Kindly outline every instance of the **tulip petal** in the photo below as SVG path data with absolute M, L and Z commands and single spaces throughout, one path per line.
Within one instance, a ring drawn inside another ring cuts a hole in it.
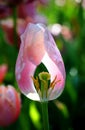
M 57 81 L 59 80 L 61 81 L 57 83 L 54 89 L 51 93 L 49 99 L 50 100 L 52 100 L 58 97 L 62 92 L 64 87 L 65 81 L 65 76 L 66 78 L 65 74 L 65 70 L 63 61 L 60 53 L 57 47 L 55 42 L 54 41 L 54 40 L 48 30 L 46 30 L 44 34 L 45 35 L 45 39 L 44 42 L 45 40 L 46 53 L 42 61 L 43 61 L 44 65 L 48 68 L 48 70 L 51 75 L 51 82 L 55 77 L 56 75 L 57 77 Z
M 46 30 L 44 34 L 45 36 L 45 42 L 46 50 L 48 54 L 55 64 L 57 65 L 63 76 L 65 79 L 65 70 L 63 61 L 60 53 L 58 48 L 57 47 L 57 46 L 52 36 L 48 30 Z
M 33 99 L 34 101 L 35 97 L 38 98 L 35 100 L 39 100 L 39 97 L 33 84 L 31 77 L 34 73 L 36 66 L 31 62 L 26 58 L 28 57 L 25 57 L 24 49 L 25 45 L 24 46 L 23 37 L 22 40 L 22 44 L 21 44 L 19 53 L 16 64 L 16 68 L 15 72 L 17 81 L 22 92 L 24 94 L 31 99 Z M 35 94 L 36 96 L 34 96 Z M 30 96 L 31 95 L 33 96 Z
M 42 58 L 45 53 L 44 43 L 43 45 L 44 41 L 43 31 L 39 27 L 34 25 L 35 24 L 29 24 L 23 35 L 21 36 L 22 40 L 24 39 L 25 44 L 24 51 L 25 49 L 24 53 L 25 51 L 26 55 L 27 56 L 29 61 L 36 65 L 40 64 Z

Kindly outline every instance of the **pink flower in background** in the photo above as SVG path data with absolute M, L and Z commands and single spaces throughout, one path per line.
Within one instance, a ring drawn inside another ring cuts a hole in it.
M 62 92 L 64 88 L 65 80 L 65 70 L 62 58 L 60 53 L 57 47 L 55 42 L 54 42 L 53 38 L 50 33 L 47 29 L 43 24 L 31 24 L 30 22 L 26 28 L 25 32 L 21 35 L 21 44 L 17 60 L 16 65 L 16 69 L 15 71 L 16 75 L 16 79 L 21 90 L 23 94 L 24 94 L 29 98 L 33 100 L 43 100 L 42 97 L 42 92 L 38 79 L 39 81 L 39 77 L 42 82 L 44 80 L 42 78 L 45 73 L 45 78 L 46 76 L 48 81 L 50 78 L 50 82 L 51 82 L 49 86 L 43 89 L 46 91 L 46 99 L 44 100 L 52 100 L 57 98 Z M 47 68 L 48 72 L 49 73 L 45 72 L 44 73 L 39 75 L 40 76 L 35 78 L 34 77 L 34 76 L 36 69 L 41 63 Z
M 62 28 L 61 33 L 63 37 L 67 40 L 72 40 L 72 33 L 70 29 L 69 28 L 69 27 L 63 25 Z
M 3 85 L 1 85 L 0 88 L 0 126 L 7 126 L 14 122 L 18 117 L 20 113 L 21 103 L 20 97 L 19 93 L 15 90 L 13 86 L 9 85 L 6 87 Z
M 32 22 L 34 18 L 37 13 L 37 7 L 40 5 L 44 5 L 42 4 L 46 5 L 47 1 L 48 0 L 44 1 L 46 0 L 3 0 L 5 1 L 1 0 L 0 1 L 0 19 L 6 18 L 7 17 L 13 14 L 13 6 L 17 6 L 17 13 L 19 18 L 25 18 L 23 19 L 27 18 L 28 19 L 29 17 L 30 22 Z
M 20 4 L 18 7 L 18 16 L 21 18 L 23 18 L 30 17 L 32 20 L 36 14 L 36 9 L 37 5 L 36 0 L 35 2 L 24 4 Z
M 7 72 L 8 67 L 7 66 L 6 64 L 2 64 L 1 66 L 0 64 L 0 83 L 2 83 L 4 79 Z
M 5 20 L 1 20 L 1 25 L 4 32 L 5 37 L 6 41 L 7 42 L 11 45 L 15 44 L 14 43 L 14 35 L 13 31 L 14 33 L 13 20 L 11 19 L 7 19 Z M 18 46 L 20 45 L 20 37 L 19 37 L 24 31 L 27 24 L 25 21 L 26 20 L 21 19 L 17 19 L 17 25 L 16 29 L 17 35 L 17 43 L 15 43 L 19 45 Z
M 42 23 L 46 23 L 47 22 L 45 16 L 40 15 L 37 11 L 37 9 L 38 5 L 37 0 L 35 1 L 34 1 L 31 3 L 24 4 L 20 4 L 17 9 L 18 9 L 18 17 L 25 20 L 28 24 L 30 22 L 34 23 L 41 22 Z M 38 2 L 39 2 L 40 1 L 38 1 Z
M 16 27 L 17 37 L 16 36 L 17 40 L 16 39 L 18 46 L 19 48 L 20 42 L 20 36 L 24 31 L 26 27 L 29 22 L 35 23 L 37 22 L 46 23 L 46 21 L 45 17 L 38 14 L 36 10 L 37 10 L 37 2 L 35 1 L 31 2 L 32 3 L 28 2 L 27 4 L 20 4 L 17 8 L 17 15 L 18 15 L 16 23 Z M 1 20 L 1 25 L 5 35 L 6 42 L 7 42 L 12 45 L 14 44 L 14 25 L 13 20 L 12 18 L 8 18 L 8 19 Z

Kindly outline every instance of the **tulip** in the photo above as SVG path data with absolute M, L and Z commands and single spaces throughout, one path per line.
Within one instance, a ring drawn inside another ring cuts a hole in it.
M 6 41 L 7 42 L 11 45 L 15 44 L 14 43 L 14 31 L 13 20 L 11 19 L 7 19 L 5 20 L 1 20 L 1 26 L 4 32 Z M 17 43 L 16 43 L 19 47 L 20 43 L 20 39 L 19 35 L 23 33 L 25 29 L 26 25 L 26 24 L 25 20 L 21 19 L 17 19 L 16 23 L 17 22 L 16 36 L 17 34 L 16 38 L 17 36 Z
M 65 80 L 65 70 L 63 61 L 60 53 L 52 36 L 46 27 L 42 24 L 35 24 L 29 23 L 26 28 L 25 32 L 21 35 L 21 44 L 17 60 L 16 65 L 15 73 L 16 75 L 16 79 L 22 93 L 26 95 L 29 98 L 33 100 L 42 101 L 47 101 L 55 99 L 61 94 L 64 88 Z M 38 68 L 38 72 L 41 65 L 40 72 L 39 71 L 37 75 L 36 73 Z M 44 70 L 43 68 L 44 65 Z
M 21 103 L 20 96 L 18 92 L 17 92 L 13 86 L 9 85 L 6 87 L 3 85 L 1 85 L 0 88 L 0 126 L 4 126 L 3 127 L 7 126 L 16 121 L 20 113 Z
M 31 2 L 33 3 L 21 4 L 19 5 L 17 9 L 18 9 L 18 15 L 20 18 L 24 18 L 24 19 L 28 17 L 31 19 L 33 19 L 35 16 L 37 12 L 36 13 L 36 9 L 37 7 L 36 2 Z

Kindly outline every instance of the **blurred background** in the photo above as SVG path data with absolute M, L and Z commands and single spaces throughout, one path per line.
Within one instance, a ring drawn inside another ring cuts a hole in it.
M 61 96 L 57 99 L 48 103 L 49 118 L 50 130 L 84 130 L 85 128 L 85 0 L 0 0 L 0 69 L 3 64 L 8 68 L 4 71 L 0 70 L 0 84 L 2 84 L 6 85 L 10 84 L 14 86 L 18 92 L 20 92 L 15 77 L 15 66 L 18 53 L 20 45 L 20 38 L 19 36 L 23 33 L 25 29 L 27 24 L 30 22 L 37 23 L 37 22 L 44 23 L 52 34 L 60 51 L 63 58 L 66 70 L 66 79 L 65 88 Z M 42 115 L 40 103 L 31 100 L 27 98 L 22 94 L 21 95 L 21 111 L 19 116 L 17 120 L 9 126 L 5 127 L 0 127 L 0 130 L 43 130 L 42 123 Z

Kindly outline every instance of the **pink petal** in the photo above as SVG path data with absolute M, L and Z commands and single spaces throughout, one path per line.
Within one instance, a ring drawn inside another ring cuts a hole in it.
M 57 83 L 52 92 L 50 95 L 49 100 L 52 100 L 58 97 L 62 92 L 64 88 L 65 80 L 65 76 L 66 78 L 65 74 L 65 70 L 63 61 L 60 53 L 57 47 L 55 42 L 54 41 L 54 40 L 51 35 L 48 31 L 47 29 L 44 34 L 45 34 L 45 44 L 47 53 L 46 54 L 44 58 L 43 57 L 43 62 L 48 69 L 48 70 L 51 75 L 51 80 L 52 82 L 56 75 L 57 77 L 57 81 L 59 80 L 61 81 Z
M 34 74 L 34 73 L 36 66 L 31 62 L 26 58 L 28 57 L 25 57 L 24 50 L 24 44 L 22 39 L 22 44 L 21 44 L 19 53 L 18 58 L 16 64 L 16 71 L 15 69 L 16 77 L 17 81 L 22 92 L 24 94 L 31 99 L 33 98 L 34 100 L 34 98 L 35 93 L 37 95 L 35 97 L 38 98 L 39 101 L 39 98 L 34 86 L 33 83 L 31 76 L 35 75 Z M 34 95 L 33 96 L 30 97 L 30 95 Z

